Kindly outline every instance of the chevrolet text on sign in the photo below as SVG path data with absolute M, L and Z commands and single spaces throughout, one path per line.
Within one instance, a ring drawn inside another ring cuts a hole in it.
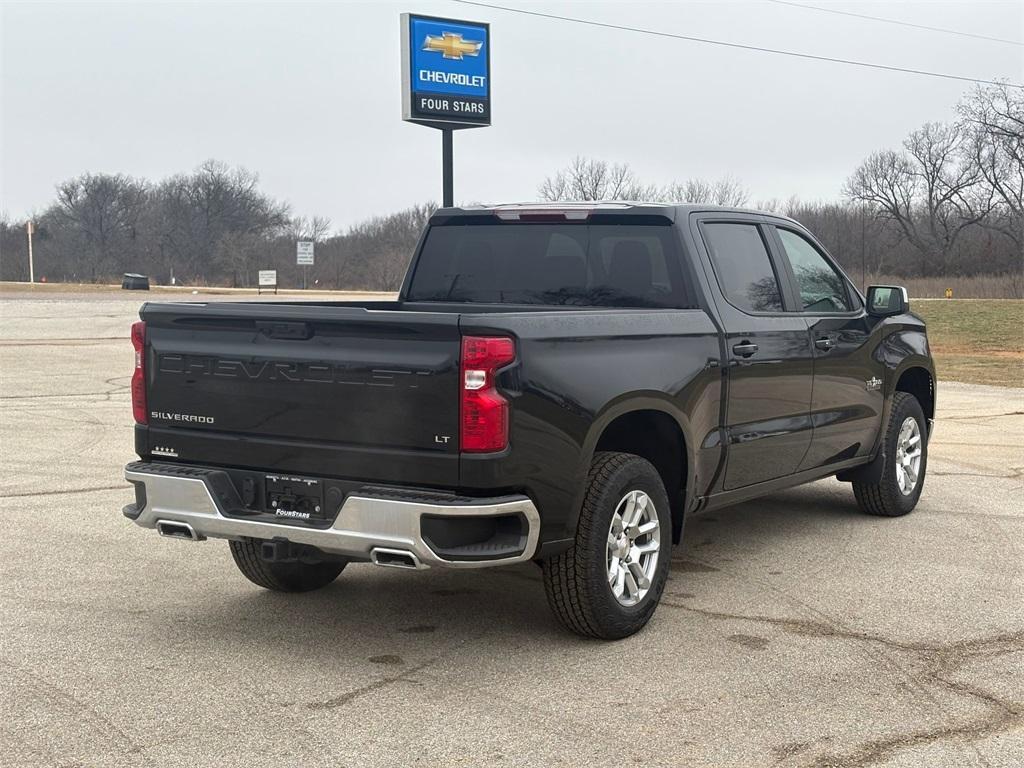
M 402 13 L 403 119 L 448 128 L 464 128 L 490 125 L 490 112 L 489 24 L 443 19 Z

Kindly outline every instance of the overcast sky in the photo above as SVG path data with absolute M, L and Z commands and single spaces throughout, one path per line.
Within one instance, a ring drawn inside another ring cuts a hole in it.
M 145 3 L 3 4 L 2 13 L 2 131 L 0 158 L 0 208 L 14 218 L 47 206 L 59 181 L 86 172 L 118 172 L 154 179 L 193 168 L 210 157 L 257 171 L 267 193 L 290 202 L 295 213 L 329 215 L 335 228 L 440 196 L 440 132 L 400 121 L 399 15 L 402 10 L 492 23 L 492 126 L 455 134 L 455 202 L 535 200 L 538 183 L 577 154 L 630 164 L 647 183 L 734 175 L 749 188 L 754 198 L 835 199 L 852 168 L 871 150 L 897 146 L 907 133 L 927 121 L 951 119 L 966 83 L 783 57 L 594 27 L 457 4 L 408 0 L 401 3 Z M 502 0 L 498 4 L 728 41 L 977 77 L 1024 81 L 1024 48 L 764 2 L 542 3 Z M 828 7 L 998 37 L 1024 39 L 1024 2 L 837 2 Z

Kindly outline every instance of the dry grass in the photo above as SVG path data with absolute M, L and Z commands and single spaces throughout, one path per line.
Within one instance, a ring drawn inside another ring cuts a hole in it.
M 912 301 L 912 310 L 926 321 L 931 348 L 935 359 L 939 379 L 1017 387 L 1024 387 L 1024 300 L 955 300 L 938 300 Z
M 944 298 L 946 288 L 953 289 L 953 298 L 990 299 L 1024 299 L 1024 273 L 1018 272 L 1001 275 L 987 275 L 968 277 L 911 278 L 888 275 L 867 275 L 867 285 L 902 285 L 906 287 L 911 298 Z

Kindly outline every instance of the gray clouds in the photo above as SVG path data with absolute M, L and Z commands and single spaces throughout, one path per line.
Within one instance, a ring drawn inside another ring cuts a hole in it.
M 725 49 L 439 2 L 308 4 L 4 4 L 2 12 L 2 209 L 16 216 L 48 204 L 57 182 L 83 172 L 120 172 L 154 179 L 193 168 L 210 157 L 259 172 L 264 190 L 291 203 L 296 213 L 329 215 L 337 227 L 440 195 L 440 136 L 436 131 L 400 122 L 398 13 L 409 11 L 492 22 L 494 126 L 456 134 L 456 201 L 534 199 L 541 180 L 577 154 L 629 163 L 641 178 L 660 185 L 678 178 L 735 176 L 749 187 L 754 197 L 836 198 L 846 177 L 871 150 L 897 146 L 908 132 L 930 120 L 951 120 L 966 84 Z M 729 3 L 536 3 L 528 8 L 740 42 L 988 78 L 1022 78 L 1022 48 L 757 2 Z M 839 8 L 1002 37 L 1023 37 L 1021 3 L 888 3 L 841 3 Z

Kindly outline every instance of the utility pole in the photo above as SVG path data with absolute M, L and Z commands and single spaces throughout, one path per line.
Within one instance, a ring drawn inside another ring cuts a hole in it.
M 28 255 L 30 283 L 34 283 L 34 271 L 33 248 L 34 223 L 30 220 L 26 224 L 27 237 L 28 241 Z

